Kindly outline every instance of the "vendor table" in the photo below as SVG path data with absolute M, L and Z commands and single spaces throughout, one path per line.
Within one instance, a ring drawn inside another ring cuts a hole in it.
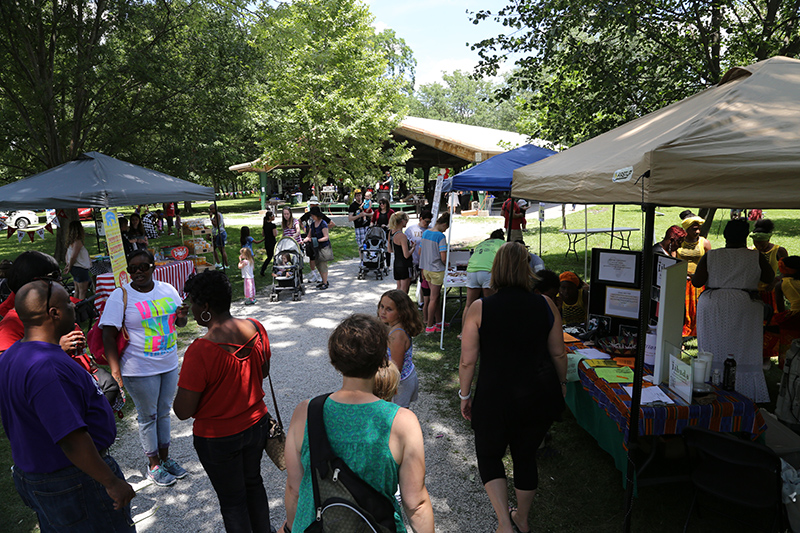
M 663 386 L 665 393 L 676 403 L 672 405 L 644 405 L 640 407 L 639 435 L 680 435 L 685 427 L 692 425 L 722 432 L 747 432 L 755 441 L 766 429 L 766 422 L 753 401 L 737 393 L 712 386 L 716 399 L 707 405 L 688 404 Z M 601 448 L 611 454 L 619 471 L 625 472 L 627 459 L 628 426 L 631 399 L 623 387 L 631 383 L 609 383 L 598 377 L 594 369 L 582 362 L 578 366 L 579 382 L 568 383 L 566 401 L 579 424 L 596 439 Z M 652 369 L 645 365 L 645 375 L 652 375 Z
M 168 283 L 175 287 L 181 296 L 185 297 L 183 290 L 184 284 L 190 275 L 195 272 L 195 266 L 193 261 L 180 261 L 156 267 L 153 274 L 153 279 L 159 281 Z M 98 312 L 101 313 L 108 298 L 115 288 L 114 282 L 113 273 L 100 274 L 96 277 L 95 306 Z
M 613 228 L 594 228 L 572 229 L 563 229 L 558 231 L 568 237 L 568 248 L 565 257 L 571 252 L 578 258 L 576 247 L 577 244 L 588 238 L 589 235 L 596 234 L 610 234 L 612 242 L 616 239 L 621 240 L 620 248 L 630 250 L 629 240 L 632 232 L 641 230 L 639 228 L 619 227 Z

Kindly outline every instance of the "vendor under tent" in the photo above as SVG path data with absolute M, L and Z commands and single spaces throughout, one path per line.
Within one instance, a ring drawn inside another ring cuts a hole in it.
M 727 207 L 750 205 L 765 209 L 800 209 L 800 189 L 796 186 L 800 172 L 800 61 L 784 57 L 775 57 L 744 67 L 737 67 L 728 71 L 718 85 L 605 133 L 556 155 L 515 171 L 511 194 L 515 196 L 553 202 L 642 204 L 646 213 L 642 247 L 647 250 L 653 241 L 655 206 Z M 644 342 L 639 342 L 629 421 L 629 450 L 637 444 L 644 365 Z M 639 339 L 645 339 L 652 281 L 653 254 L 643 252 Z M 632 503 L 636 462 L 629 452 L 627 470 L 627 511 Z M 630 531 L 630 513 L 626 512 L 625 530 Z
M 512 150 L 496 155 L 485 161 L 474 166 L 446 181 L 449 182 L 449 188 L 443 192 L 462 191 L 470 191 L 474 190 L 507 192 L 511 190 L 513 174 L 514 170 L 553 155 L 555 151 L 544 148 L 531 144 L 527 144 Z M 455 201 L 450 201 L 450 225 L 448 230 L 447 247 L 447 260 L 446 265 L 450 263 L 450 250 Z M 444 287 L 442 297 L 442 310 L 444 318 L 446 306 L 446 287 Z M 444 327 L 440 335 L 440 348 L 443 349 Z

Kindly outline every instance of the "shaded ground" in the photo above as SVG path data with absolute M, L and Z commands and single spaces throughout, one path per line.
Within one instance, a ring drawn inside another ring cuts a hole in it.
M 355 279 L 358 266 L 355 259 L 332 264 L 330 275 L 331 288 L 326 291 L 309 290 L 301 302 L 294 302 L 284 295 L 283 301 L 271 304 L 261 295 L 256 306 L 234 305 L 234 316 L 257 318 L 263 322 L 269 334 L 273 354 L 272 375 L 283 420 L 287 425 L 295 405 L 304 399 L 338 388 L 341 379 L 328 362 L 326 348 L 328 335 L 342 317 L 354 312 L 374 313 L 381 293 L 395 286 L 393 282 Z M 428 488 L 432 498 L 438 532 L 488 531 L 495 527 L 492 510 L 477 476 L 471 432 L 457 419 L 440 415 L 448 407 L 432 393 L 423 374 L 420 398 L 412 407 L 420 419 L 425 439 Z M 221 531 L 223 527 L 216 496 L 192 446 L 191 421 L 178 421 L 173 414 L 172 455 L 191 473 L 172 487 L 156 487 L 143 478 L 145 463 L 138 437 L 135 416 L 127 417 L 121 424 L 120 439 L 111 450 L 129 481 L 138 489 L 133 505 L 139 531 Z M 278 527 L 285 517 L 283 503 L 285 476 L 265 457 L 261 465 L 269 498 L 273 524 Z

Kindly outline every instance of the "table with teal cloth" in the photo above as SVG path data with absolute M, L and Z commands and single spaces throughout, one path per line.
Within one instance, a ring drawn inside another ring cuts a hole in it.
M 640 406 L 639 435 L 680 435 L 689 424 L 722 432 L 748 432 L 754 441 L 766 430 L 766 424 L 753 401 L 733 391 L 726 391 L 712 386 L 716 399 L 707 405 L 688 404 L 665 387 L 661 387 L 675 403 L 674 405 L 654 406 Z M 579 381 L 568 383 L 566 402 L 580 425 L 595 438 L 600 446 L 614 458 L 615 464 L 620 471 L 625 472 L 627 460 L 628 422 L 630 412 L 631 398 L 623 387 L 631 384 L 609 383 L 598 377 L 593 368 L 582 362 L 578 366 Z M 645 375 L 652 375 L 652 368 L 645 366 Z

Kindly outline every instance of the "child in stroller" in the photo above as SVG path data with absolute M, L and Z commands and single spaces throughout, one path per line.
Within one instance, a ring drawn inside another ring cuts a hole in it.
M 303 256 L 298 243 L 293 238 L 288 237 L 280 239 L 276 247 L 276 254 L 273 261 L 273 281 L 272 290 L 269 301 L 274 302 L 279 300 L 279 293 L 283 291 L 292 291 L 292 296 L 294 301 L 298 301 L 305 292 L 302 282 Z

